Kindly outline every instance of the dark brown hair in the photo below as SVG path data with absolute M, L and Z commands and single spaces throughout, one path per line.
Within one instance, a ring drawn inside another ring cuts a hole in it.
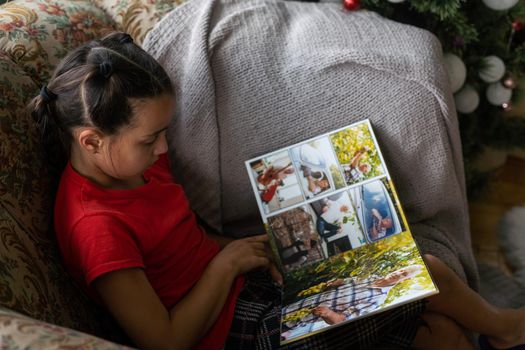
M 94 126 L 107 135 L 115 134 L 121 127 L 131 123 L 133 115 L 132 99 L 152 98 L 164 94 L 172 94 L 173 90 L 169 77 L 157 61 L 133 42 L 132 38 L 127 33 L 115 32 L 99 40 L 95 40 L 77 48 L 68 54 L 56 68 L 47 86 L 43 87 L 39 95 L 32 100 L 29 106 L 32 116 L 41 132 L 43 145 L 54 170 L 62 170 L 68 160 L 72 139 L 72 128 L 80 126 Z

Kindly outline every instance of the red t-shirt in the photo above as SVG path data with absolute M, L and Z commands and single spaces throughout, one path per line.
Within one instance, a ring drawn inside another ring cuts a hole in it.
M 220 249 L 217 243 L 209 238 L 197 222 L 181 186 L 175 183 L 169 169 L 167 156 L 163 155 L 155 164 L 144 173 L 146 184 L 138 188 L 129 190 L 114 190 L 100 188 L 79 174 L 68 164 L 62 176 L 55 204 L 55 229 L 66 267 L 79 284 L 83 286 L 93 298 L 98 299 L 91 282 L 103 274 L 120 269 L 136 267 L 143 268 L 147 277 L 166 309 L 170 310 L 197 282 L 208 264 Z M 223 346 L 230 327 L 237 297 L 244 282 L 243 278 L 237 278 L 216 322 L 195 349 L 219 349 Z

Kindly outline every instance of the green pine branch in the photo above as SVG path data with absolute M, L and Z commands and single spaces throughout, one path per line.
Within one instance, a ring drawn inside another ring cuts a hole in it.
M 457 16 L 459 10 L 461 6 L 466 0 L 412 0 L 408 2 L 410 6 L 420 13 L 426 13 L 435 15 L 442 21 L 448 20 Z

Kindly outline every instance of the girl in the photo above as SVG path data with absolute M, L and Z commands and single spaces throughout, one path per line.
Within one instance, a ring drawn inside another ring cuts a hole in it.
M 45 148 L 53 160 L 64 159 L 64 169 L 56 197 L 55 210 L 55 230 L 66 267 L 79 284 L 94 298 L 106 306 L 134 342 L 143 349 L 220 349 L 224 346 L 233 349 L 269 349 L 279 347 L 279 290 L 263 275 L 252 275 L 245 280 L 245 273 L 258 268 L 272 268 L 265 245 L 266 234 L 233 241 L 206 233 L 197 223 L 181 187 L 174 182 L 168 167 L 166 131 L 174 110 L 173 91 L 170 80 L 160 65 L 123 33 L 114 33 L 73 50 L 60 64 L 48 84 L 32 102 L 33 116 L 44 134 Z M 428 256 L 427 262 L 442 293 L 429 299 L 423 316 L 423 301 L 409 304 L 294 343 L 289 347 L 336 349 L 354 346 L 369 347 L 377 343 L 428 348 L 472 348 L 459 325 L 489 335 L 493 345 L 503 348 L 525 341 L 525 317 L 522 311 L 498 309 L 487 303 L 465 285 L 452 271 L 436 258 Z M 418 328 L 420 315 L 428 326 Z

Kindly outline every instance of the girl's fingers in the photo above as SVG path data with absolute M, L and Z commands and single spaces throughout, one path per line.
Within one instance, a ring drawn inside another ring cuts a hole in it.
M 254 249 L 261 250 L 266 250 L 265 245 L 263 242 L 250 242 L 250 246 Z
M 264 234 L 260 235 L 252 236 L 245 239 L 249 241 L 252 242 L 264 242 L 268 241 L 268 235 Z
M 256 241 L 247 240 L 243 241 L 237 241 L 237 245 L 236 249 L 245 250 L 249 250 L 251 249 L 256 250 L 265 250 L 265 244 L 264 242 Z
M 250 268 L 263 267 L 267 267 L 269 264 L 269 260 L 265 257 L 257 256 L 251 261 Z
M 278 285 L 282 286 L 283 284 L 283 280 L 282 276 L 277 268 L 274 263 L 269 263 L 269 272 L 272 278 Z
M 267 243 L 263 246 L 265 246 L 265 249 L 268 256 L 273 262 L 274 258 L 273 252 L 269 244 Z
M 260 260 L 263 266 L 268 266 L 270 262 L 268 258 L 265 256 L 263 257 L 259 257 Z
M 255 248 L 254 247 L 253 252 L 255 255 L 268 258 L 268 256 L 265 250 L 260 248 Z

